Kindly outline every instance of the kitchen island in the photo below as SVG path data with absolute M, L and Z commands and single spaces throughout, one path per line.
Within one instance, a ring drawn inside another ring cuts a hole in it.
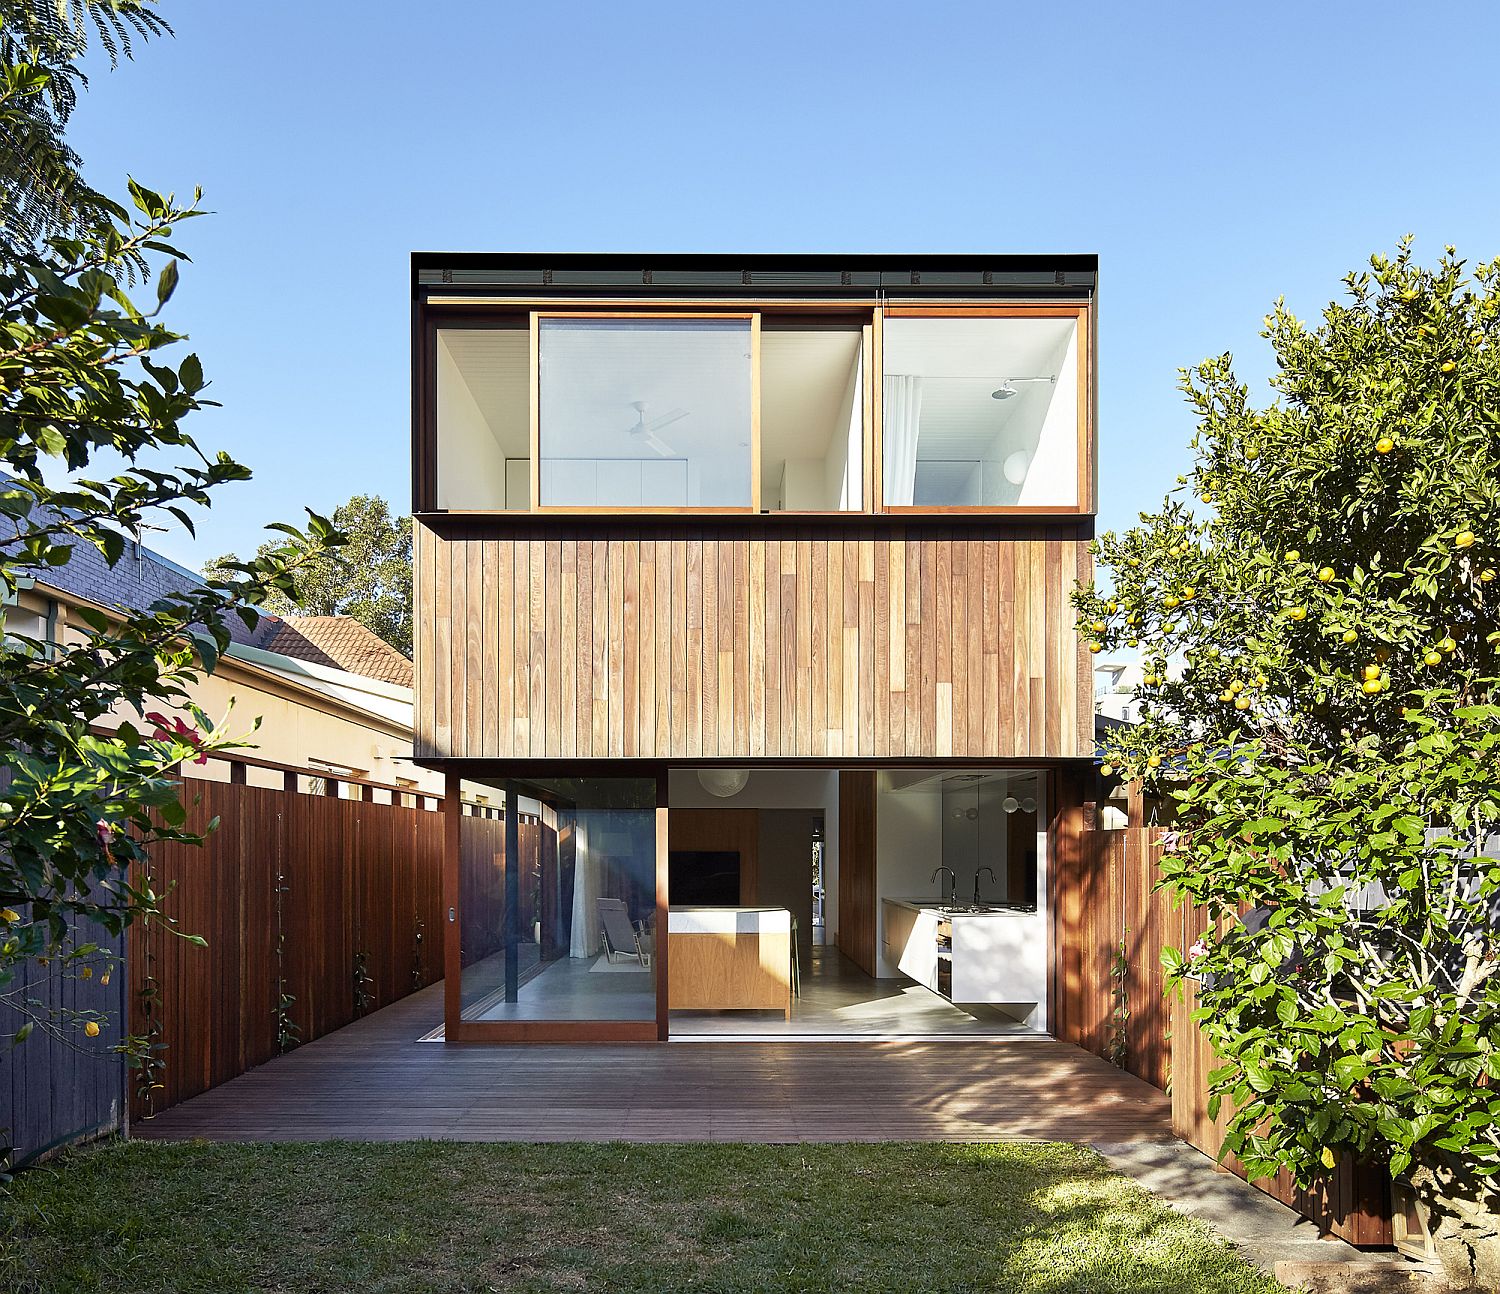
M 904 975 L 955 1003 L 989 1003 L 1024 1021 L 1045 1027 L 1046 977 L 1046 937 L 1044 917 L 1030 908 L 991 906 L 976 910 L 932 900 L 882 899 L 882 934 L 886 959 L 896 964 Z
M 790 1019 L 791 1005 L 792 914 L 785 907 L 672 907 L 668 911 L 668 1009 L 719 1010 L 781 1010 Z

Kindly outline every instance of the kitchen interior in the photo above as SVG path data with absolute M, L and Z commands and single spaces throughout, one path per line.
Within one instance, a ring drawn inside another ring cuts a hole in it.
M 671 1037 L 678 1039 L 740 1037 L 958 1037 L 1045 1034 L 1047 992 L 1045 777 L 1036 770 L 926 768 L 865 772 L 795 769 L 676 769 L 669 776 L 669 996 Z M 840 796 L 858 796 L 860 820 L 848 803 L 841 814 Z M 841 827 L 853 837 L 840 849 Z

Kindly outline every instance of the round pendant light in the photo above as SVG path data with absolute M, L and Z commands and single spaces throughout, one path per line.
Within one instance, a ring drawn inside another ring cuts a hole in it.
M 697 774 L 698 780 L 705 791 L 719 798 L 730 798 L 740 793 L 748 783 L 749 771 L 742 769 L 715 769 L 700 769 Z

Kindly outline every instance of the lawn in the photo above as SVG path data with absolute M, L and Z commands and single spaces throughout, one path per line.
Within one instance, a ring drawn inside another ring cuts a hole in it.
M 250 1145 L 135 1143 L 104 1144 L 25 1173 L 4 1191 L 0 1288 L 31 1294 L 228 1294 L 235 1291 L 479 1292 L 492 1290 L 649 1292 L 686 1291 L 1064 1291 L 1270 1294 L 1283 1288 L 1239 1259 L 1204 1226 L 1173 1213 L 1087 1151 L 1068 1145 L 489 1145 L 457 1143 Z

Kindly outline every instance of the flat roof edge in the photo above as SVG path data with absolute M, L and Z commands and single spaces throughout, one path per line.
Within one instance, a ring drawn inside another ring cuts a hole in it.
M 419 251 L 411 253 L 412 281 L 415 292 L 430 288 L 476 290 L 502 288 L 539 290 L 561 294 L 581 290 L 613 292 L 683 292 L 860 293 L 943 294 L 1086 293 L 1097 287 L 1098 254 L 955 255 L 901 256 L 792 254 L 731 256 L 677 253 L 504 253 Z

